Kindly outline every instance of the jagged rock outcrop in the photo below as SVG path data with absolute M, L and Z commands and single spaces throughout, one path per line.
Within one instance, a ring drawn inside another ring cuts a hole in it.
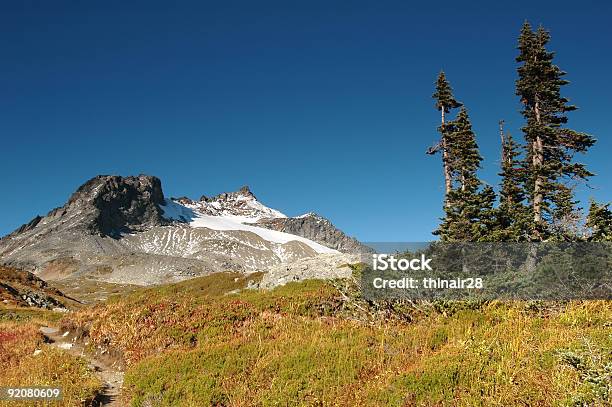
M 328 220 L 314 213 L 309 213 L 298 217 L 281 218 L 265 219 L 259 220 L 256 224 L 263 227 L 279 231 L 296 235 L 319 242 L 329 247 L 344 253 L 374 253 L 373 249 L 364 245 L 357 240 L 348 236 L 338 229 Z
M 0 266 L 0 303 L 15 306 L 27 306 L 59 310 L 65 310 L 68 303 L 73 303 L 73 300 L 68 298 L 60 291 L 51 287 L 43 280 L 26 271 L 13 268 Z
M 91 216 L 91 220 L 87 226 L 92 232 L 105 236 L 119 236 L 123 233 L 128 233 L 145 230 L 153 226 L 159 226 L 165 224 L 160 206 L 164 204 L 164 196 L 160 180 L 153 176 L 141 175 L 136 177 L 106 176 L 98 176 L 90 180 L 77 189 L 68 201 L 66 210 L 75 210 L 83 212 L 88 212 Z
M 37 224 L 43 219 L 41 216 L 37 215 L 36 217 L 26 224 L 23 225 L 17 229 L 14 233 L 15 234 L 19 234 L 30 230 L 36 227 Z

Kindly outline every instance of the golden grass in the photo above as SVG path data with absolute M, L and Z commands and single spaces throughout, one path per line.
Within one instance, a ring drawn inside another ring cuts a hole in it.
M 244 291 L 238 294 L 223 294 L 247 283 L 244 278 L 227 273 L 172 286 L 143 290 L 67 317 L 63 323 L 70 327 L 87 327 L 94 343 L 123 351 L 128 365 L 125 384 L 125 398 L 135 406 L 154 405 L 196 406 L 209 405 L 249 406 L 253 405 L 398 406 L 506 406 L 609 405 L 611 385 L 609 368 L 612 364 L 612 303 L 603 301 L 579 302 L 538 308 L 522 303 L 491 303 L 450 312 L 421 312 L 410 324 L 386 320 L 370 326 L 344 317 L 345 306 L 334 287 L 325 282 L 315 281 L 291 284 L 269 292 Z
M 63 394 L 63 400 L 50 403 L 53 405 L 70 406 L 81 406 L 91 402 L 101 385 L 98 380 L 88 368 L 86 362 L 65 352 L 48 346 L 43 343 L 43 337 L 39 331 L 39 324 L 29 321 L 0 321 L 0 365 L 2 369 L 0 376 L 0 387 L 17 386 L 21 387 L 34 386 L 57 386 L 62 388 Z M 17 405 L 48 405 L 48 403 L 28 401 Z M 17 402 L 7 401 L 0 401 L 0 406 L 15 406 Z M 33 355 L 37 349 L 42 352 Z

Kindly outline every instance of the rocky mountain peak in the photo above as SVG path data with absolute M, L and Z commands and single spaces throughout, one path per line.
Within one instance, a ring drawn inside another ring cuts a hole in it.
M 74 229 L 85 229 L 96 235 L 117 237 L 124 233 L 144 230 L 152 226 L 156 226 L 165 224 L 160 207 L 165 201 L 160 181 L 157 177 L 145 175 L 123 177 L 114 175 L 99 175 L 85 182 L 74 192 L 64 206 L 52 210 L 44 217 L 37 216 L 33 220 L 19 228 L 8 237 L 14 236 L 31 231 L 35 233 Z
M 239 198 L 244 199 L 257 200 L 257 199 L 248 186 L 242 186 L 238 191 L 232 192 L 224 192 L 215 196 L 211 197 L 204 195 L 200 196 L 199 202 L 209 202 L 222 201 L 235 200 Z M 183 199 L 182 197 L 178 199 Z
M 109 202 L 117 198 L 129 201 L 138 198 L 144 200 L 148 200 L 155 204 L 160 205 L 164 203 L 164 197 L 160 179 L 156 177 L 142 174 L 137 176 L 129 176 L 125 177 L 114 175 L 99 175 L 89 180 L 82 185 L 73 193 L 68 202 L 68 205 L 83 203 L 92 203 L 97 206 L 101 205 L 105 202 Z
M 89 215 L 93 218 L 88 227 L 94 233 L 110 236 L 117 236 L 122 233 L 143 230 L 149 227 L 162 225 L 164 222 L 159 205 L 163 205 L 165 201 L 160 179 L 154 176 L 144 175 L 123 177 L 114 175 L 101 175 L 93 178 L 85 183 L 73 194 L 64 208 L 71 212 L 81 212 Z
M 224 192 L 213 197 L 209 198 L 204 196 L 199 200 L 206 202 L 222 202 L 242 200 L 251 200 L 256 201 L 257 199 L 248 186 L 242 186 L 239 190 L 232 192 Z
M 304 219 L 308 218 L 317 221 L 328 222 L 329 224 L 329 220 L 318 214 L 314 212 L 309 212 L 302 215 L 296 216 L 297 219 Z
M 244 185 L 246 186 L 242 186 L 238 191 L 237 190 L 238 194 L 248 197 L 252 197 L 250 198 L 256 199 L 255 195 L 252 193 L 249 187 L 250 186 Z
M 185 197 L 172 199 L 174 202 L 184 206 L 202 215 L 217 216 L 230 216 L 239 217 L 255 221 L 262 218 L 283 218 L 287 216 L 260 203 L 248 186 L 243 186 L 239 190 L 232 192 L 224 192 L 212 197 L 202 196 L 197 202 Z

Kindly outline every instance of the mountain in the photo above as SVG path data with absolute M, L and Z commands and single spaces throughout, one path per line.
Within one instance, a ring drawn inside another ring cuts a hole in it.
M 86 277 L 116 283 L 151 284 L 182 280 L 219 271 L 264 272 L 279 265 L 295 263 L 323 256 L 327 265 L 334 258 L 333 264 L 345 262 L 348 254 L 368 252 L 369 248 L 347 236 L 326 219 L 314 214 L 290 217 L 259 202 L 248 187 L 211 197 L 202 196 L 198 201 L 187 198 L 165 199 L 160 179 L 146 175 L 124 177 L 104 175 L 90 179 L 75 191 L 64 206 L 53 210 L 43 217 L 38 216 L 0 240 L 0 263 L 29 270 L 48 280 L 77 277 Z

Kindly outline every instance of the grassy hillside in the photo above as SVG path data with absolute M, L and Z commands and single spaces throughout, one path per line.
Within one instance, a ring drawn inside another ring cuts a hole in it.
M 244 277 L 238 274 L 222 273 L 173 285 L 139 290 L 67 316 L 62 321 L 63 326 L 88 334 L 93 346 L 122 355 L 127 367 L 123 399 L 135 406 L 162 405 L 191 406 L 218 405 L 350 405 L 497 406 L 610 405 L 612 366 L 612 304 L 608 302 L 578 302 L 561 305 L 521 303 L 449 304 L 415 307 L 404 305 L 402 311 L 374 307 L 353 297 L 350 290 L 341 294 L 333 283 L 317 281 L 290 284 L 269 292 L 239 290 L 259 276 Z
M 0 305 L 7 306 L 27 307 L 29 306 L 42 308 L 71 307 L 78 305 L 72 298 L 68 297 L 56 288 L 50 286 L 44 281 L 27 271 L 0 265 Z
M 0 376 L 0 387 L 19 386 L 43 386 L 62 387 L 63 399 L 53 405 L 72 406 L 90 405 L 100 388 L 100 383 L 88 367 L 86 362 L 63 351 L 43 345 L 43 337 L 39 330 L 39 326 L 57 319 L 57 315 L 49 311 L 12 309 L 8 311 L 0 309 L 0 365 L 2 369 Z M 0 401 L 0 406 L 31 405 L 50 405 L 42 402 L 36 404 L 31 401 L 17 403 L 13 401 Z

